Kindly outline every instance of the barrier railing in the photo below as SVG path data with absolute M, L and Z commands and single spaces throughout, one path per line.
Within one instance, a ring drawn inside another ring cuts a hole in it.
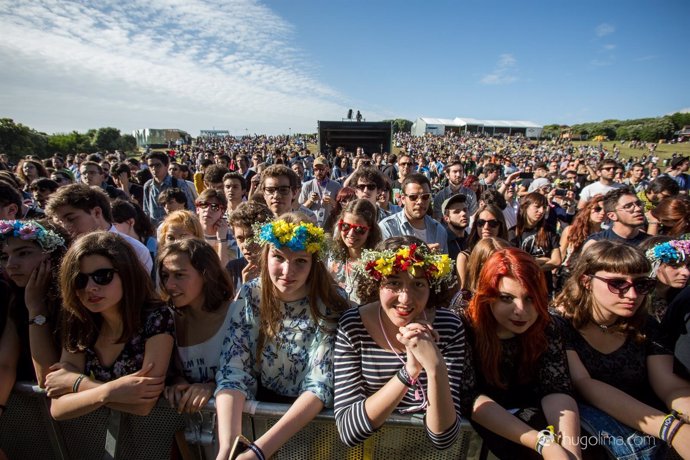
M 0 447 L 10 459 L 80 460 L 107 459 L 159 460 L 171 458 L 171 451 L 176 433 L 180 439 L 182 432 L 190 447 L 184 458 L 212 458 L 217 447 L 215 434 L 215 406 L 213 400 L 199 413 L 188 416 L 179 415 L 161 399 L 149 416 L 144 417 L 122 413 L 104 407 L 78 419 L 57 422 L 50 417 L 48 400 L 40 389 L 28 383 L 18 383 L 11 396 L 6 411 L 0 419 Z M 393 414 L 383 427 L 360 446 L 349 448 L 339 440 L 332 410 L 323 410 L 312 422 L 289 441 L 273 458 L 295 460 L 307 459 L 360 460 L 383 459 L 479 459 L 482 442 L 467 422 L 463 421 L 460 435 L 456 443 L 447 450 L 437 451 L 427 439 L 421 416 Z M 245 406 L 243 418 L 243 434 L 250 439 L 257 439 L 272 427 L 287 410 L 287 405 L 249 401 Z

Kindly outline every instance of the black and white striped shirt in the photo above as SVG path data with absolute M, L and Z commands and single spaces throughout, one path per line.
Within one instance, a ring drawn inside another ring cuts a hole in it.
M 334 409 L 337 426 L 341 440 L 351 447 L 363 442 L 376 431 L 366 414 L 364 403 L 367 398 L 375 393 L 396 376 L 402 364 L 393 352 L 380 348 L 371 337 L 364 325 L 358 308 L 352 308 L 345 312 L 340 320 L 336 341 L 334 366 L 335 370 L 335 396 Z M 455 314 L 444 308 L 436 309 L 433 327 L 441 335 L 438 345 L 447 367 L 451 393 L 455 406 L 457 417 L 455 424 L 443 433 L 433 433 L 427 427 L 427 433 L 434 446 L 440 449 L 448 448 L 456 440 L 460 426 L 460 398 L 459 391 L 462 372 L 466 359 L 467 348 L 464 328 L 462 322 Z M 398 410 L 416 407 L 421 403 L 415 399 L 413 390 L 409 389 L 398 406 Z M 423 370 L 419 377 L 420 384 L 427 388 L 427 375 Z M 401 357 L 406 360 L 406 355 L 402 352 Z

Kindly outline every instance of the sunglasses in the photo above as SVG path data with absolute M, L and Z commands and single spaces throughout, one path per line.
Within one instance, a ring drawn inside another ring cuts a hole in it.
M 499 227 L 500 223 L 498 220 L 494 219 L 487 219 L 489 220 L 481 219 L 477 219 L 477 225 L 479 228 L 483 227 L 488 224 L 489 228 L 495 228 Z
M 602 171 L 610 171 L 615 169 L 615 167 L 603 167 L 599 169 Z
M 627 293 L 632 286 L 638 295 L 646 295 L 654 289 L 656 285 L 656 280 L 648 277 L 643 277 L 637 278 L 632 281 L 628 281 L 620 278 L 605 278 L 594 275 L 588 275 L 592 278 L 605 282 L 610 292 L 617 295 L 623 295 Z
M 593 211 L 597 213 L 602 212 L 604 210 L 603 207 L 599 206 L 597 206 L 593 208 Z
M 430 193 L 425 193 L 423 194 L 407 194 L 403 196 L 405 196 L 410 200 L 414 202 L 416 202 L 420 199 L 423 201 L 427 201 L 430 199 L 431 195 Z
M 377 188 L 376 184 L 371 183 L 369 184 L 360 184 L 356 185 L 356 188 L 361 191 L 363 192 L 366 190 L 374 191 L 377 190 L 378 186 Z
M 292 190 L 290 186 L 281 186 L 277 187 L 264 187 L 264 193 L 268 195 L 273 195 L 277 194 L 279 195 L 286 196 L 290 194 L 291 190 Z
M 215 203 L 203 202 L 198 202 L 194 204 L 196 207 L 204 209 L 210 208 L 213 212 L 214 211 L 224 210 L 225 208 L 221 205 Z
M 88 274 L 84 273 L 79 273 L 75 278 L 75 285 L 76 289 L 83 289 L 87 286 L 89 278 L 93 280 L 97 285 L 101 286 L 105 286 L 111 283 L 115 274 L 117 270 L 113 268 L 103 268 Z
M 351 229 L 358 235 L 363 235 L 371 229 L 367 226 L 363 225 L 346 223 L 342 219 L 338 223 L 339 228 L 342 233 L 347 234 Z

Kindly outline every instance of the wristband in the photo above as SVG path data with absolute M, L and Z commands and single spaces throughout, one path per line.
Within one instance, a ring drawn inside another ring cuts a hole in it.
M 83 379 L 86 377 L 85 374 L 80 374 L 76 379 L 73 385 L 72 391 L 73 393 L 77 393 L 80 385 Z
M 672 447 L 672 442 L 677 432 L 680 428 L 680 427 L 686 423 L 681 420 L 682 419 L 677 419 L 677 423 L 675 427 L 670 430 L 669 431 L 667 435 L 667 439 L 666 441 L 669 446 Z
M 398 371 L 396 375 L 401 382 L 405 385 L 410 388 L 415 388 L 416 386 L 415 380 L 411 378 L 409 374 L 406 370 L 404 366 Z
M 668 443 L 669 435 L 669 431 L 673 423 L 673 421 L 678 420 L 679 413 L 675 410 L 671 410 L 669 414 L 665 416 L 662 422 L 659 433 L 659 438 L 663 441 Z
M 250 445 L 249 443 L 248 449 L 252 451 L 256 456 L 259 460 L 265 460 L 265 456 L 263 452 L 255 443 L 251 443 Z
M 553 426 L 549 425 L 547 428 L 539 432 L 537 442 L 535 448 L 538 454 L 542 455 L 543 448 L 551 445 L 556 441 L 556 437 Z

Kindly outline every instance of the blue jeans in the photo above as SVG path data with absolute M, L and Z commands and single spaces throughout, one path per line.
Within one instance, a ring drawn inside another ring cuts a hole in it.
M 580 446 L 584 453 L 588 447 L 597 445 L 603 448 L 614 458 L 618 460 L 649 460 L 664 459 L 667 451 L 666 444 L 662 441 L 653 436 L 641 433 L 626 425 L 619 422 L 604 412 L 589 405 L 578 403 L 582 432 Z

